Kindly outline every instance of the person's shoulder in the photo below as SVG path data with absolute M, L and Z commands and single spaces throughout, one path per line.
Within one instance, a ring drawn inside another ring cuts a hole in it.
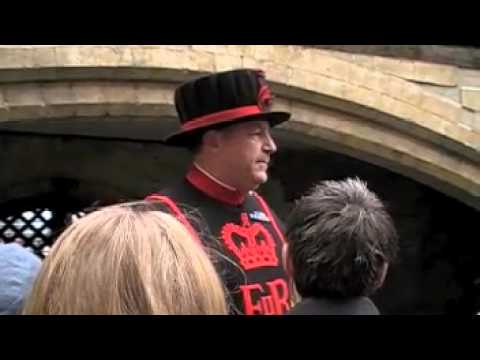
M 30 251 L 18 244 L 14 243 L 9 243 L 0 245 L 0 267 L 3 265 L 12 265 L 22 267 L 28 266 L 33 267 L 40 267 L 41 261 L 39 257 L 35 255 Z
M 364 306 L 363 304 L 364 314 L 367 315 L 380 315 L 380 311 L 379 310 L 375 304 L 371 299 L 367 297 L 363 297 L 362 299 Z
M 148 200 L 153 200 L 157 199 L 158 200 L 162 198 L 166 198 L 170 199 L 174 201 L 178 199 L 183 197 L 189 191 L 187 182 L 180 179 L 177 183 L 171 184 L 167 186 L 153 192 L 147 195 L 145 199 Z
M 165 188 L 157 192 L 152 193 L 145 197 L 145 200 L 158 202 L 165 206 L 165 210 L 177 214 L 182 214 L 188 217 L 199 217 L 199 210 L 204 208 L 205 203 L 195 191 L 191 185 L 186 181 L 185 181 Z
M 381 315 L 373 302 L 368 297 L 360 297 L 358 298 L 351 298 L 342 300 L 338 299 L 308 298 L 301 301 L 294 306 L 287 315 L 341 315 L 339 316 L 348 315 Z
M 25 297 L 28 293 L 41 267 L 41 259 L 20 245 L 13 243 L 0 245 L 0 315 L 7 314 L 14 314 L 18 312 Z
M 326 315 L 325 307 L 322 304 L 320 300 L 311 298 L 307 298 L 309 299 L 304 299 L 299 302 L 292 307 L 285 315 Z

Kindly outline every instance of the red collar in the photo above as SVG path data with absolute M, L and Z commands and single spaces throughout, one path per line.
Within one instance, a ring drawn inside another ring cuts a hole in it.
M 187 174 L 186 178 L 193 186 L 207 195 L 217 200 L 230 205 L 236 206 L 241 205 L 244 201 L 246 196 L 238 191 L 226 188 L 226 187 L 205 174 L 194 165 L 192 165 Z

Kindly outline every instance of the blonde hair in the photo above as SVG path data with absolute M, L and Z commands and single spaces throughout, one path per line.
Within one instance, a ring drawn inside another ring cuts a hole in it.
M 76 221 L 59 237 L 45 261 L 24 309 L 24 314 L 205 314 L 228 314 L 223 285 L 213 265 L 201 244 L 197 243 L 185 227 L 172 216 L 164 212 L 151 209 L 151 203 L 137 202 L 111 206 L 92 213 Z

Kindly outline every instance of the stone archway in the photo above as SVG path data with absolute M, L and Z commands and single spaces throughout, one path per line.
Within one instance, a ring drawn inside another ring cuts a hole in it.
M 293 112 L 293 121 L 283 129 L 300 136 L 301 140 L 353 156 L 364 161 L 371 162 L 412 178 L 458 199 L 480 210 L 479 133 L 463 122 L 462 109 L 460 105 L 429 92 L 414 84 L 394 76 L 344 61 L 321 50 L 296 46 L 33 46 L 1 47 L 0 78 L 0 129 L 56 133 L 76 133 L 111 136 L 117 132 L 138 138 L 159 138 L 173 124 L 171 120 L 175 114 L 172 102 L 172 93 L 175 83 L 200 74 L 241 66 L 265 68 L 278 99 L 276 107 Z M 119 120 L 122 126 L 110 126 Z M 118 129 L 128 129 L 123 133 Z
M 423 285 L 423 253 L 440 246 L 446 233 L 453 240 L 446 249 L 456 251 L 463 245 L 456 237 L 455 222 L 430 235 L 423 225 L 436 218 L 447 224 L 448 215 L 439 214 L 442 210 L 423 207 L 418 182 L 458 200 L 463 204 L 442 199 L 434 205 L 463 212 L 470 216 L 480 209 L 479 130 L 466 121 L 465 110 L 459 104 L 427 91 L 419 85 L 389 74 L 343 60 L 323 50 L 292 46 L 0 46 L 0 162 L 13 170 L 4 173 L 0 182 L 0 202 L 11 201 L 27 190 L 28 174 L 35 173 L 38 178 L 60 177 L 80 180 L 89 190 L 75 194 L 83 198 L 102 192 L 111 197 L 122 194 L 139 198 L 157 185 L 181 175 L 188 156 L 178 150 L 166 149 L 157 142 L 176 127 L 173 90 L 179 82 L 205 73 L 237 67 L 260 67 L 264 69 L 277 97 L 276 108 L 292 112 L 293 120 L 278 129 L 277 134 L 286 147 L 295 148 L 297 159 L 308 151 L 311 163 L 329 158 L 328 164 L 342 163 L 347 167 L 371 167 L 365 174 L 386 171 L 380 178 L 383 184 L 394 179 L 395 183 L 383 185 L 400 191 L 410 191 L 410 196 L 396 196 L 407 210 L 398 214 L 403 227 L 408 262 L 402 266 L 400 278 L 412 280 L 411 298 L 403 298 L 403 305 L 410 307 Z M 282 183 L 277 177 L 266 189 L 267 194 L 279 194 L 290 183 Z M 451 82 L 452 73 L 441 73 L 442 81 Z M 406 284 L 393 280 L 393 293 Z M 414 180 L 396 179 L 387 170 Z M 426 223 L 421 226 L 410 222 L 417 217 Z M 470 217 L 466 217 L 458 225 L 469 225 Z M 35 182 L 39 191 L 47 183 Z M 477 252 L 475 244 L 464 252 Z M 431 271 L 434 277 L 444 269 Z M 435 290 L 441 288 L 428 279 Z M 434 301 L 428 299 L 423 302 L 428 305 Z M 333 157 L 332 153 L 347 155 Z M 321 151 L 333 152 L 324 156 Z

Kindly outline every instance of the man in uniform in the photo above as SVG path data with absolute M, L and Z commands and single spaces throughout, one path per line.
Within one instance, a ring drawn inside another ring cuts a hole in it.
M 271 111 L 272 96 L 262 71 L 240 69 L 204 76 L 183 84 L 175 91 L 175 104 L 182 128 L 164 141 L 167 145 L 185 147 L 191 151 L 193 160 L 184 178 L 175 187 L 147 196 L 149 200 L 160 201 L 186 225 L 198 240 L 207 248 L 219 249 L 227 261 L 223 261 L 220 270 L 234 306 L 232 312 L 251 315 L 256 314 L 283 314 L 290 308 L 287 276 L 282 266 L 282 248 L 285 241 L 282 226 L 274 213 L 255 190 L 268 180 L 268 170 L 271 159 L 277 148 L 269 129 L 289 119 L 290 113 Z M 197 209 L 206 224 L 207 232 L 190 220 L 187 208 Z

